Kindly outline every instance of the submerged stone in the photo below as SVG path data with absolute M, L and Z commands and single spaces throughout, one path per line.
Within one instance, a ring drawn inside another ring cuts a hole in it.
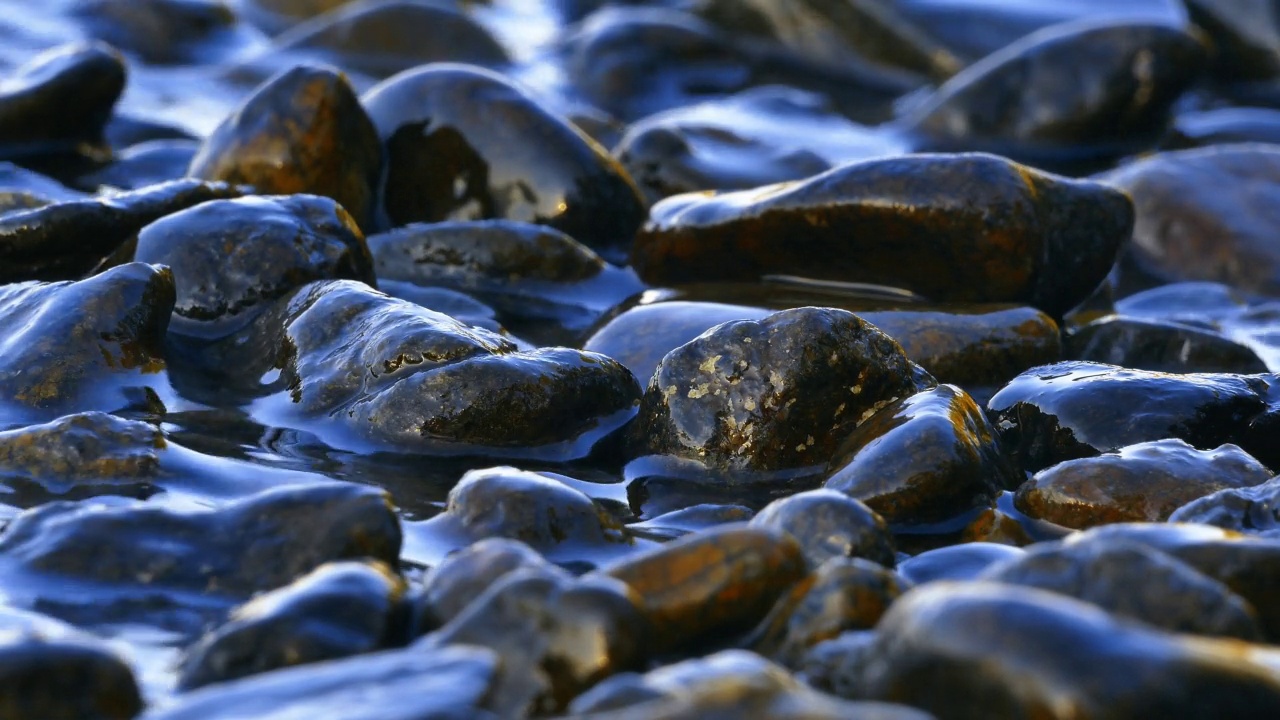
M 164 384 L 159 372 L 165 368 L 162 348 L 174 302 L 174 275 L 166 268 L 132 262 L 79 282 L 44 283 L 32 282 L 0 286 L 0 316 L 5 318 L 5 329 L 0 331 L 0 407 L 5 421 L 47 421 L 71 412 L 87 410 L 113 411 L 139 405 L 152 409 L 161 404 L 152 386 Z
M 0 720 L 129 720 L 142 710 L 142 699 L 130 667 L 101 641 L 51 618 L 11 608 L 0 609 Z
M 11 74 L 0 87 L 0 157 L 7 159 L 80 151 L 82 146 L 102 146 L 104 128 L 114 106 L 124 89 L 126 72 L 123 59 L 110 47 L 102 43 L 83 43 L 59 46 L 37 56 Z
M 1280 480 L 1274 479 L 1249 487 L 1227 488 L 1191 501 L 1174 511 L 1168 518 L 1170 522 L 1204 524 L 1248 534 L 1256 534 L 1280 539 Z
M 175 702 L 142 715 L 140 720 L 240 720 L 246 718 L 326 717 L 335 720 L 360 720 L 372 714 L 387 717 L 441 717 L 496 718 L 487 710 L 501 661 L 493 651 L 473 646 L 440 648 L 428 651 L 418 648 L 386 651 L 256 675 L 236 681 L 213 685 L 184 695 Z
M 1065 461 L 1041 471 L 1018 488 L 1015 501 L 1017 508 L 1032 517 L 1079 529 L 1107 523 L 1166 520 L 1179 507 L 1195 499 L 1224 489 L 1254 486 L 1270 480 L 1273 473 L 1235 445 L 1224 445 L 1212 450 L 1198 450 L 1180 439 L 1167 439 L 1138 444 L 1096 456 Z
M 732 193 L 691 194 L 669 198 L 654 206 L 633 250 L 632 261 L 641 277 L 651 283 L 755 280 L 766 274 L 785 274 L 832 281 L 871 283 L 908 289 L 936 301 L 1028 303 L 1056 316 L 1081 302 L 1105 277 L 1133 224 L 1132 203 L 1121 193 L 1097 183 L 1054 176 L 988 154 L 936 155 L 875 159 L 842 166 L 804 181 Z

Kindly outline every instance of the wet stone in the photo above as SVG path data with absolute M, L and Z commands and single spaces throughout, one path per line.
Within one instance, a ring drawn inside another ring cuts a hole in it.
M 626 558 L 599 571 L 628 585 L 642 601 L 642 612 L 653 627 L 650 637 L 654 652 L 669 651 L 720 635 L 746 630 L 762 620 L 775 602 L 808 572 L 800 545 L 788 535 L 773 529 L 727 524 L 676 540 L 665 546 Z
M 1269 642 L 1275 644 L 1280 636 L 1280 543 L 1275 539 L 1241 534 L 1208 525 L 1159 523 L 1124 523 L 1104 526 L 1073 534 L 1064 539 L 1064 543 L 1097 543 L 1103 547 L 1124 543 L 1136 543 L 1167 553 L 1223 584 L 1252 605 Z
M 109 197 L 59 202 L 23 212 L 11 212 L 0 216 L 0 284 L 28 280 L 59 280 L 78 279 L 103 264 L 105 259 L 130 240 L 145 226 L 165 216 L 211 200 L 240 197 L 241 191 L 222 183 L 210 183 L 194 180 L 179 180 Z
M 523 337 L 534 337 L 539 323 L 549 323 L 566 330 L 581 332 L 607 310 L 645 288 L 631 273 L 607 264 L 595 252 L 551 227 L 504 220 L 469 222 L 414 223 L 368 238 L 379 281 L 411 283 L 419 287 L 442 287 L 464 292 L 493 307 L 507 326 Z
M 895 553 L 892 538 L 883 519 L 863 503 L 844 494 L 829 490 L 812 490 L 772 502 L 751 520 L 752 525 L 780 530 L 789 534 L 799 542 L 810 566 L 816 568 L 831 558 L 861 558 L 891 568 L 895 563 Z
M 1046 174 L 994 156 L 982 154 L 943 155 L 939 154 L 876 159 L 845 165 L 804 181 L 730 193 L 681 195 L 657 203 L 637 240 L 631 259 L 642 279 L 655 284 L 756 279 L 774 273 L 826 280 L 870 283 L 907 289 L 936 301 L 1028 303 L 1052 315 L 1061 314 L 1083 300 L 1105 277 L 1133 224 L 1132 203 L 1122 194 L 1099 184 Z
M 351 562 L 325 564 L 291 584 L 256 597 L 233 611 L 227 622 L 211 631 L 185 652 L 178 684 L 183 691 L 286 667 L 341 658 L 382 649 L 406 639 L 405 613 L 401 601 L 406 589 L 406 582 L 385 565 Z
M 270 35 L 276 35 L 290 27 L 314 17 L 349 5 L 354 0 L 246 0 L 240 4 L 243 17 Z
M 362 100 L 379 133 L 388 162 L 383 191 L 385 218 L 392 226 L 422 221 L 506 219 L 550 225 L 614 261 L 624 256 L 645 213 L 638 190 L 622 168 L 601 147 L 505 77 L 471 65 L 434 64 L 396 75 L 368 91 Z
M 1020 479 L 998 445 L 996 431 L 979 406 L 962 390 L 952 385 L 943 385 L 888 404 L 853 430 L 840 444 L 828 466 L 825 487 L 861 500 L 892 524 L 928 523 L 955 517 L 977 507 L 991 506 L 1002 489 L 1016 487 Z
M 930 550 L 901 562 L 898 568 L 899 575 L 913 586 L 937 581 L 970 580 L 978 577 L 989 568 L 1025 556 L 1024 550 L 1006 545 L 983 542 L 972 542 Z
M 947 82 L 903 119 L 904 129 L 913 136 L 916 149 L 936 151 L 979 150 L 996 153 L 1040 167 L 1071 169 L 1073 163 L 1108 161 L 1155 144 L 1164 130 L 1172 104 L 1194 82 L 1206 59 L 1206 51 L 1190 33 L 1168 24 L 1090 22 L 1047 29 L 1024 38 L 982 59 Z
M 1215 45 L 1214 74 L 1227 82 L 1270 79 L 1280 75 L 1280 19 L 1274 6 L 1245 0 L 1186 0 L 1187 8 L 1193 22 L 1207 34 Z
M 1280 480 L 1273 479 L 1250 487 L 1224 489 L 1192 501 L 1174 511 L 1169 518 L 1170 522 L 1204 524 L 1244 533 L 1280 539 Z
M 1266 409 L 1267 376 L 1219 374 L 1170 374 L 1128 369 L 1097 363 L 1073 361 L 1033 368 L 1014 379 L 990 400 L 987 407 L 999 429 L 1001 445 L 1025 470 L 1034 472 L 1067 460 L 1090 457 L 1145 442 L 1176 438 L 1202 450 L 1237 441 L 1252 419 Z
M 252 186 L 263 195 L 306 193 L 332 198 L 356 219 L 361 228 L 373 228 L 377 189 L 383 160 L 377 132 L 347 79 L 333 68 L 300 65 L 279 74 L 260 87 L 209 135 L 187 171 L 191 177 Z
M 628 533 L 635 537 L 664 541 L 669 541 L 724 524 L 748 522 L 753 519 L 753 511 L 749 508 L 739 505 L 701 503 L 677 510 L 660 514 L 642 522 L 632 523 L 627 526 Z
M 417 612 L 420 625 L 434 629 L 452 621 L 489 587 L 506 575 L 519 569 L 544 567 L 548 564 L 541 554 L 523 542 L 502 537 L 492 537 L 479 540 L 447 556 L 427 577 Z
M 449 2 L 431 2 L 392 0 L 357 0 L 301 23 L 280 34 L 273 42 L 273 51 L 264 58 L 262 64 L 279 67 L 281 57 L 299 56 L 341 66 L 347 70 L 379 79 L 425 64 L 437 62 L 454 62 L 493 67 L 503 66 L 510 62 L 509 54 L 500 42 L 483 26 Z
M 1116 315 L 1095 320 L 1068 335 L 1065 354 L 1073 359 L 1107 363 L 1133 369 L 1173 373 L 1265 373 L 1269 368 L 1255 351 L 1220 334 L 1180 324 L 1146 320 Z
M 979 576 L 980 580 L 1035 587 L 1089 602 L 1119 617 L 1144 623 L 1173 632 L 1232 637 L 1256 642 L 1262 639 L 1252 606 L 1219 582 L 1162 552 L 1136 544 L 1078 543 L 1074 544 L 1044 543 L 1030 548 L 1023 556 L 991 566 Z
M 167 444 L 160 429 L 148 423 L 123 419 L 100 412 L 89 412 L 65 416 L 47 423 L 0 432 L 0 485 L 9 490 L 5 501 L 29 508 L 53 499 L 80 499 L 100 494 L 126 495 L 144 499 L 155 491 L 152 483 L 158 474 L 161 454 Z
M 133 501 L 51 502 L 16 516 L 0 536 L 0 570 L 14 590 L 10 601 L 37 604 L 45 611 L 92 624 L 133 619 L 186 632 L 253 594 L 281 587 L 329 561 L 368 558 L 397 566 L 401 539 L 399 524 L 383 491 L 346 482 L 328 485 L 284 487 L 249 496 L 217 510 L 179 510 Z
M 940 80 L 950 76 L 962 68 L 962 62 L 948 50 L 899 14 L 893 4 L 878 3 L 873 0 L 854 0 L 843 4 L 810 0 L 782 5 L 764 0 L 702 0 L 694 4 L 697 14 L 729 31 L 755 35 L 781 43 L 789 49 L 820 62 L 834 64 L 866 62 L 903 69 Z
M 46 175 L 26 169 L 7 161 L 0 163 L 0 185 L 4 192 L 21 192 L 53 202 L 84 199 L 85 195 Z M 38 207 L 48 203 L 41 203 Z
M 75 185 L 96 191 L 103 188 L 129 191 L 181 179 L 187 175 L 187 169 L 200 147 L 197 141 L 177 139 L 173 140 L 155 140 L 128 147 L 114 157 L 109 165 L 76 179 Z
M 1037 540 L 1017 518 L 999 509 L 993 508 L 984 511 L 962 529 L 960 543 L 992 543 L 1020 547 L 1032 546 Z
M 501 661 L 494 652 L 478 647 L 448 647 L 425 652 L 413 647 L 270 672 L 205 688 L 185 694 L 173 703 L 147 712 L 139 720 L 239 720 L 243 718 L 325 717 L 335 720 L 359 720 L 370 717 L 444 717 L 497 718 L 487 708 Z
M 903 151 L 902 142 L 890 135 L 856 124 L 833 111 L 823 96 L 784 87 L 771 86 L 752 89 L 724 98 L 658 113 L 631 124 L 612 153 L 633 177 L 650 202 L 681 193 L 705 190 L 740 190 L 813 176 L 840 164 Z
M 3 422 L 50 420 L 73 411 L 92 410 L 112 411 L 131 407 L 162 408 L 153 386 L 164 385 L 160 371 L 165 368 L 162 346 L 174 302 L 174 277 L 168 269 L 134 262 L 79 282 L 47 283 L 34 282 L 0 285 L 0 317 L 5 317 L 5 329 L 0 333 L 0 407 L 4 412 Z
M 150 64 L 210 63 L 228 57 L 248 46 L 254 40 L 254 34 L 239 26 L 231 8 L 218 0 L 79 0 L 71 5 L 71 13 L 83 25 L 90 36 L 108 43 Z
M 671 299 L 637 305 L 606 317 L 582 347 L 615 358 L 646 382 L 666 353 L 719 324 L 733 320 L 759 320 L 774 311 L 809 305 L 831 306 L 849 310 L 897 340 L 908 356 L 941 381 L 956 384 L 983 400 L 1025 369 L 1061 359 L 1062 353 L 1059 328 L 1051 318 L 1034 308 L 999 305 L 935 305 L 858 297 L 851 286 L 847 296 L 802 292 L 779 283 L 776 291 L 763 284 L 750 288 L 736 284 L 709 284 L 667 292 Z
M 845 631 L 872 629 L 887 609 L 911 585 L 884 567 L 862 559 L 833 557 L 819 566 L 778 602 L 747 642 L 753 650 L 795 669 L 799 665 L 806 650 Z
M 668 353 L 652 376 L 632 433 L 639 452 L 683 456 L 711 466 L 765 471 L 801 468 L 826 462 L 842 438 L 888 404 L 935 384 L 929 374 L 908 360 L 896 342 L 850 312 L 826 308 L 800 308 L 770 315 L 760 321 L 727 322 Z
M 285 336 L 279 346 L 282 384 L 290 391 L 286 417 L 334 420 L 334 431 L 327 438 L 331 443 L 393 448 L 411 452 L 568 460 L 585 456 L 599 440 L 616 430 L 634 415 L 640 390 L 627 369 L 605 356 L 563 348 L 544 348 L 520 353 L 512 342 L 487 331 L 467 327 L 446 316 L 390 298 L 352 280 L 310 284 L 281 306 Z
M 99 640 L 46 616 L 10 608 L 0 608 L 0 705 L 0 720 L 26 720 L 32 718 L 52 720 L 129 720 L 143 708 L 140 693 L 129 666 Z
M 571 700 L 596 682 L 619 671 L 638 669 L 649 656 L 649 629 L 637 606 L 639 598 L 627 586 L 613 579 L 593 574 L 576 580 L 548 568 L 527 568 L 504 575 L 449 623 L 414 645 L 420 652 L 457 644 L 492 648 L 503 660 L 492 702 L 494 711 L 503 718 L 563 711 Z
M 924 84 L 925 79 L 915 73 L 858 62 L 825 63 L 808 58 L 784 46 L 724 31 L 695 16 L 661 7 L 607 7 L 585 18 L 563 42 L 566 69 L 573 86 L 594 104 L 624 120 L 633 121 L 652 114 L 756 87 L 780 84 L 826 95 L 840 112 L 860 122 L 878 122 L 889 118 L 892 100 Z
M 1181 440 L 1171 439 L 1137 444 L 1097 456 L 1066 461 L 1039 472 L 1018 489 L 1015 502 L 1018 509 L 1032 517 L 1079 529 L 1116 522 L 1163 521 L 1185 503 L 1223 489 L 1255 486 L 1269 480 L 1274 474 L 1255 459 L 1234 445 L 1227 444 L 1212 450 L 1198 450 Z
M 882 619 L 858 683 L 857 697 L 913 703 L 944 718 L 1015 717 L 1061 717 L 1116 718 L 1152 715 L 1173 718 L 1267 715 L 1280 711 L 1280 682 L 1266 665 L 1249 657 L 1253 647 L 1231 640 L 1190 639 L 1120 620 L 1080 601 L 1029 587 L 1012 594 L 1008 586 L 992 583 L 941 583 L 913 590 L 899 599 Z
M 331 199 L 308 195 L 253 197 L 209 202 L 168 216 L 143 228 L 138 236 L 134 260 L 163 264 L 172 268 L 178 292 L 170 329 L 175 335 L 200 339 L 219 339 L 247 326 L 274 301 L 316 279 L 348 278 L 374 283 L 372 260 L 358 227 L 350 215 Z
M 8 76 L 0 86 L 0 157 L 7 159 L 80 151 L 82 145 L 102 145 L 104 127 L 125 85 L 125 65 L 120 55 L 104 43 L 62 45 L 37 56 Z
M 885 703 L 844 701 L 814 690 L 780 666 L 746 650 L 725 650 L 705 657 L 687 660 L 655 669 L 643 675 L 627 674 L 606 680 L 578 699 L 570 708 L 573 716 L 591 720 L 638 720 L 650 718 L 669 720 L 729 720 L 742 717 L 805 718 L 809 720 L 834 720 L 848 718 L 871 720 L 929 720 L 932 716 L 905 706 Z
M 629 543 L 621 524 L 583 493 L 550 477 L 509 467 L 497 467 L 467 472 L 450 491 L 444 512 L 418 526 L 417 530 L 439 538 L 432 545 L 438 547 L 450 544 L 457 549 L 488 538 L 506 538 L 519 541 L 553 557 L 604 545 Z
M 1275 209 L 1280 198 L 1280 148 L 1268 144 L 1250 143 L 1154 154 L 1098 177 L 1130 194 L 1136 210 L 1136 223 L 1127 253 L 1139 272 L 1161 282 L 1194 280 L 1220 282 L 1247 292 L 1275 295 L 1280 292 L 1280 253 L 1273 242 L 1273 229 L 1280 220 Z M 1247 186 L 1250 192 L 1236 191 Z

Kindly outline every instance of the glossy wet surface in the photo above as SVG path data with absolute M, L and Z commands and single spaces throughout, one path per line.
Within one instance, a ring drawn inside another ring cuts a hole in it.
M 1280 25 L 1271 9 L 1229 0 L 1026 1 L 930 0 L 607 2 L 600 0 L 8 0 L 0 19 L 0 718 L 509 717 L 571 713 L 588 717 L 1139 717 L 1147 701 L 1171 718 L 1280 715 L 1280 493 L 1280 244 Z

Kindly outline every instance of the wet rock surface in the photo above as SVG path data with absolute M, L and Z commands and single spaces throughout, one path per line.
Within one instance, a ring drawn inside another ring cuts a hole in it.
M 1018 509 L 1031 516 L 1073 528 L 1085 528 L 1106 523 L 1166 520 L 1173 511 L 1192 500 L 1224 489 L 1250 487 L 1268 481 L 1274 474 L 1254 458 L 1233 445 L 1224 445 L 1211 450 L 1198 450 L 1181 440 L 1162 440 L 1134 445 L 1093 457 L 1065 461 L 1037 473 L 1018 488 L 1015 501 Z
M 813 466 L 830 456 L 840 438 L 886 406 L 933 384 L 930 375 L 908 360 L 897 343 L 855 315 L 834 309 L 802 308 L 771 315 L 761 320 L 726 323 L 667 354 L 650 380 L 633 432 L 643 452 L 673 454 L 717 465 L 743 469 L 772 470 Z
M 1188 640 L 1115 619 L 1094 607 L 1034 588 L 1010 594 L 1006 586 L 989 583 L 948 583 L 919 588 L 899 599 L 879 624 L 876 639 L 866 652 L 875 659 L 846 690 L 854 696 L 883 700 L 912 699 L 917 705 L 948 718 L 1031 715 L 1064 716 L 1052 710 L 1060 703 L 1090 717 L 1122 717 L 1157 711 L 1170 717 L 1208 717 L 1222 711 L 1268 714 L 1280 706 L 1280 685 L 1263 663 L 1243 658 L 1235 641 Z M 924 697 L 912 692 L 925 682 L 934 690 Z M 1195 688 L 1196 703 L 1188 703 L 1187 688 Z
M 1266 408 L 1267 376 L 1218 374 L 1169 374 L 1127 369 L 1099 363 L 1065 362 L 1029 370 L 1013 380 L 991 399 L 987 409 L 995 416 L 1002 444 L 1019 462 L 1023 469 L 1034 472 L 1066 460 L 1090 457 L 1140 443 L 1175 438 L 1199 449 L 1211 449 L 1241 438 L 1249 423 Z
M 475 67 L 448 63 L 428 66 L 397 75 L 367 92 L 362 99 L 383 144 L 388 163 L 383 189 L 385 220 L 394 226 L 419 221 L 506 219 L 547 224 L 614 259 L 627 250 L 632 235 L 643 219 L 642 199 L 630 178 L 597 144 L 503 76 Z
M 771 273 L 903 287 L 935 300 L 982 302 L 1027 302 L 1052 314 L 1063 312 L 1082 300 L 1104 277 L 1133 223 L 1132 205 L 1126 197 L 1105 186 L 1045 174 L 995 156 L 980 154 L 936 154 L 869 160 L 842 166 L 802 182 L 718 195 L 687 195 L 667 199 L 652 208 L 649 221 L 638 237 L 631 259 L 641 277 L 651 282 L 672 283 L 713 280 L 754 280 Z
M 343 76 L 332 68 L 299 66 L 280 74 L 265 84 L 207 138 L 190 163 L 188 176 L 252 187 L 259 193 L 267 195 L 302 193 L 326 196 L 336 201 L 365 229 L 373 226 L 377 187 L 382 166 L 382 151 L 374 126 L 364 111 L 354 90 Z
M 999 491 L 1017 485 L 1017 477 L 997 444 L 997 433 L 973 399 L 955 386 L 943 385 L 891 403 L 867 419 L 843 440 L 829 465 L 825 487 L 861 500 L 891 523 L 913 523 L 943 520 L 975 507 L 990 505 Z
M 1280 465 L 1280 308 L 1274 283 L 1280 36 L 1273 7 L 1257 0 L 662 0 L 10 0 L 0 15 L 0 718 L 698 718 L 1218 718 L 1280 715 L 1280 518 L 1274 474 Z

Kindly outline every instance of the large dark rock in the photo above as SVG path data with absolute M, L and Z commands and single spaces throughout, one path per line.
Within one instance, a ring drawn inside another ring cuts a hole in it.
M 407 639 L 406 613 L 402 601 L 407 584 L 387 566 L 380 563 L 341 562 L 325 564 L 287 586 L 266 593 L 235 609 L 226 623 L 212 630 L 184 653 L 178 687 L 187 690 L 292 666 L 342 658 L 386 648 Z
M 392 226 L 421 221 L 507 219 L 548 224 L 614 260 L 624 256 L 644 216 L 643 200 L 627 173 L 593 141 L 505 77 L 477 67 L 447 63 L 430 65 L 396 75 L 368 91 L 362 99 L 383 141 L 387 164 L 383 196 L 385 218 Z
M 51 204 L 21 212 L 9 212 L 0 217 L 0 282 L 78 279 L 102 265 L 106 259 L 127 243 L 145 226 L 165 216 L 210 200 L 239 197 L 241 191 L 222 183 L 210 183 L 194 180 L 181 180 L 104 198 L 76 200 Z
M 0 536 L 0 573 L 22 581 L 5 581 L 13 590 L 11 602 L 34 605 L 85 624 L 139 620 L 185 632 L 256 593 L 279 588 L 329 561 L 368 558 L 397 566 L 401 539 L 399 524 L 383 491 L 361 485 L 335 483 L 315 486 L 288 486 L 254 495 L 216 510 L 176 510 L 135 501 L 51 502 L 16 516 Z
M 128 720 L 142 710 L 142 699 L 130 667 L 101 641 L 53 619 L 40 615 L 10 608 L 0 608 L 0 714 L 0 720 Z
M 842 166 L 804 181 L 733 193 L 682 195 L 657 203 L 633 250 L 632 260 L 642 279 L 654 283 L 757 279 L 766 274 L 787 274 L 819 279 L 870 283 L 904 288 L 938 301 L 1028 303 L 1058 316 L 1084 299 L 1104 279 L 1133 224 L 1132 203 L 1121 193 L 1097 183 L 1049 175 L 995 156 L 982 154 L 938 155 L 874 159 Z
M 1280 712 L 1280 682 L 1266 664 L 1248 658 L 1250 647 L 1233 640 L 1191 640 L 1119 620 L 1090 605 L 1031 587 L 1010 593 L 1010 586 L 992 583 L 940 583 L 913 590 L 899 599 L 882 619 L 857 684 L 858 697 L 912 703 L 947 719 L 1018 717 L 1115 719 L 1151 715 L 1169 718 L 1265 717 Z
M 1061 462 L 1037 473 L 1018 488 L 1015 501 L 1017 508 L 1032 517 L 1079 529 L 1107 523 L 1165 520 L 1179 507 L 1195 499 L 1224 489 L 1250 487 L 1268 481 L 1274 473 L 1235 445 L 1224 445 L 1211 450 L 1198 450 L 1180 439 L 1169 439 L 1147 442 L 1122 448 L 1115 452 Z
M 1221 282 L 1247 292 L 1274 295 L 1280 292 L 1280 251 L 1273 241 L 1273 229 L 1280 220 L 1280 148 L 1269 144 L 1250 143 L 1154 154 L 1098 177 L 1131 195 L 1137 215 L 1128 255 L 1139 271 L 1161 282 L 1196 280 Z
M 727 322 L 667 354 L 650 381 L 632 434 L 641 452 L 679 455 L 713 466 L 766 471 L 812 466 L 827 462 L 842 438 L 887 405 L 935 384 L 928 374 L 906 358 L 899 344 L 855 315 L 835 309 L 803 308 L 772 314 L 760 321 Z
M 1016 487 L 1020 478 L 997 444 L 997 433 L 981 409 L 964 391 L 952 385 L 944 385 L 892 402 L 854 429 L 840 444 L 829 464 L 825 486 L 863 501 L 892 524 L 926 523 L 955 517 L 975 507 L 990 506 L 1001 490 Z
M 0 158 L 9 159 L 82 151 L 82 146 L 103 146 L 103 128 L 124 88 L 126 72 L 123 59 L 110 47 L 102 43 L 64 45 L 50 50 L 32 59 L 9 76 L 0 90 Z
M 305 422 L 309 430 L 321 432 L 330 444 L 395 449 L 412 452 L 562 460 L 584 457 L 601 438 L 615 431 L 633 416 L 641 393 L 629 370 L 602 355 L 563 348 L 545 348 L 520 353 L 512 342 L 490 332 L 466 326 L 449 317 L 379 293 L 352 280 L 310 284 L 280 304 L 258 324 L 277 329 L 270 355 L 282 373 L 272 388 L 288 391 L 280 400 L 282 422 Z
M 1124 543 L 1108 544 L 1094 542 L 1069 544 L 1053 543 L 1036 544 L 1020 557 L 999 563 L 985 570 L 977 579 L 1044 589 L 1091 603 L 1117 616 L 1175 632 L 1231 637 L 1254 641 L 1262 640 L 1254 608 L 1224 585 L 1167 554 L 1141 545 Z
M 1244 533 L 1257 534 L 1280 539 L 1280 480 L 1273 479 L 1250 487 L 1224 489 L 1192 501 L 1174 511 L 1168 518 L 1170 522 L 1205 524 Z
M 1212 331 L 1175 323 L 1112 315 L 1090 322 L 1067 336 L 1066 356 L 1072 359 L 1100 362 L 1141 370 L 1176 373 L 1265 373 L 1269 368 L 1253 349 Z
M 609 7 L 598 11 L 579 24 L 564 42 L 569 79 L 592 103 L 629 122 L 651 114 L 759 86 L 782 85 L 822 93 L 843 113 L 862 122 L 878 122 L 890 116 L 892 100 L 924 84 L 926 78 L 913 73 L 845 58 L 835 63 L 816 61 L 782 45 L 725 31 L 689 14 L 660 7 Z
M 1000 431 L 1002 445 L 1026 470 L 1034 472 L 1063 461 L 1094 456 L 1144 442 L 1173 438 L 1181 439 L 1198 449 L 1213 449 L 1225 443 L 1238 442 L 1251 420 L 1264 411 L 1269 376 L 1216 374 L 1168 374 L 1128 369 L 1092 362 L 1064 362 L 1035 368 L 1015 378 L 990 400 L 988 407 Z
M 257 192 L 265 195 L 305 193 L 326 196 L 338 202 L 363 228 L 372 228 L 382 161 L 382 150 L 376 130 L 344 75 L 331 68 L 300 65 L 276 75 L 252 94 L 208 136 L 187 171 L 191 177 L 253 186 Z
M 275 301 L 315 280 L 347 278 L 375 283 L 372 259 L 361 232 L 349 214 L 330 198 L 309 195 L 269 196 L 210 202 L 170 215 L 141 229 L 133 256 L 136 260 L 170 266 L 178 289 L 170 330 L 173 334 L 198 340 L 214 340 L 226 337 L 246 327 Z
M 1045 29 L 1003 48 L 962 71 L 907 114 L 903 121 L 918 150 L 979 150 L 996 153 L 1038 166 L 1071 168 L 1072 163 L 1106 161 L 1154 145 L 1163 133 L 1172 104 L 1193 84 L 1206 59 L 1206 51 L 1190 33 L 1174 25 L 1131 22 L 1090 22 Z
M 79 282 L 13 284 L 0 287 L 0 316 L 5 319 L 0 339 L 0 423 L 50 420 L 73 411 L 90 410 L 114 411 L 135 405 L 154 409 L 161 404 L 152 386 L 165 384 L 159 372 L 165 368 L 162 347 L 175 299 L 174 276 L 167 268 L 132 262 Z

